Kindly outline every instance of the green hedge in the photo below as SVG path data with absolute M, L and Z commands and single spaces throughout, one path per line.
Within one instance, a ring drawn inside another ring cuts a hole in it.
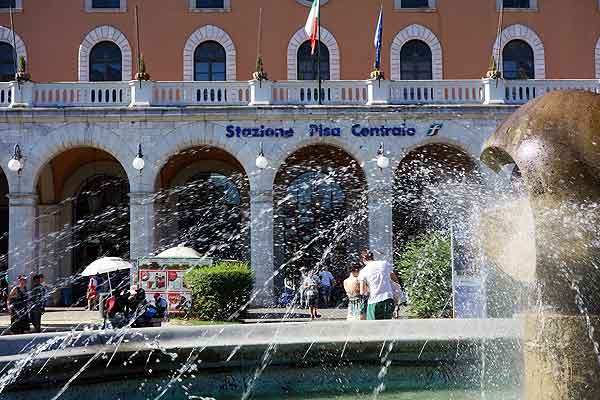
M 197 267 L 187 272 L 184 277 L 185 284 L 192 292 L 192 303 L 191 312 L 192 316 L 206 320 L 223 320 L 227 319 L 249 301 L 253 287 L 254 275 L 248 263 L 240 262 L 220 262 L 213 266 L 205 266 Z
M 443 233 L 434 232 L 422 236 L 406 245 L 400 258 L 396 263 L 396 268 L 402 279 L 409 298 L 408 313 L 415 317 L 422 318 L 447 318 L 452 317 L 452 298 L 451 246 L 449 236 Z

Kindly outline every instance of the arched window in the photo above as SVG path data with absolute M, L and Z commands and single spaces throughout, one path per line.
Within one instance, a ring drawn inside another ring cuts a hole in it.
M 399 77 L 403 80 L 431 80 L 433 75 L 432 70 L 432 52 L 430 47 L 424 42 L 420 40 L 410 40 L 403 45 L 400 54 L 400 66 L 401 72 Z
M 316 48 L 315 51 L 315 55 L 311 55 L 311 45 L 310 41 L 306 41 L 298 48 L 297 59 L 297 80 L 317 80 L 317 61 Z M 320 78 L 323 80 L 330 80 L 330 57 L 328 47 L 321 42 L 319 42 L 320 50 Z
M 89 81 L 122 81 L 122 55 L 121 50 L 114 42 L 108 41 L 102 41 L 94 46 L 90 52 L 89 61 Z
M 16 57 L 13 46 L 8 43 L 4 42 L 0 42 L 0 81 L 6 82 L 9 81 L 13 81 L 15 78 L 15 66 L 14 64 Z
M 517 39 L 509 42 L 505 45 L 502 53 L 503 63 L 503 75 L 505 79 L 535 79 L 534 60 L 534 54 L 533 50 L 529 44 L 522 40 Z
M 226 81 L 226 52 L 222 45 L 214 41 L 205 41 L 196 48 L 194 55 L 194 79 L 197 81 Z

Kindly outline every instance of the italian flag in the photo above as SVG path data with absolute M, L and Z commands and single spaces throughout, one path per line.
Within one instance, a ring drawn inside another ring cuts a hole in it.
M 312 6 L 305 26 L 305 31 L 309 37 L 311 42 L 311 55 L 314 55 L 317 41 L 318 39 L 319 12 L 320 6 L 320 0 L 313 0 Z

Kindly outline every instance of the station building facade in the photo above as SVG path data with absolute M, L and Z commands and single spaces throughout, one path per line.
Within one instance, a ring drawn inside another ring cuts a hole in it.
M 372 43 L 379 3 L 354 0 L 322 0 L 322 92 L 317 91 L 316 69 L 303 28 L 309 1 L 180 0 L 165 6 L 154 1 L 67 0 L 53 1 L 13 0 L 15 33 L 11 32 L 7 14 L 0 14 L 0 94 L 2 171 L 0 216 L 4 265 L 12 279 L 19 273 L 43 272 L 51 283 L 72 285 L 71 277 L 97 257 L 111 255 L 136 259 L 183 242 L 214 258 L 248 260 L 256 273 L 257 288 L 268 295 L 283 284 L 283 277 L 303 266 L 327 262 L 342 271 L 361 248 L 368 246 L 380 257 L 393 260 L 396 237 L 406 235 L 401 226 L 421 192 L 402 206 L 398 201 L 415 183 L 410 179 L 420 162 L 442 181 L 457 170 L 472 172 L 485 168 L 477 161 L 483 143 L 517 106 L 550 90 L 569 88 L 600 91 L 600 29 L 595 22 L 600 14 L 600 3 L 590 0 L 567 5 L 557 0 L 489 1 L 402 0 L 384 1 L 383 67 L 387 81 L 364 80 L 372 63 Z M 263 7 L 261 53 L 270 80 L 248 82 L 256 60 L 258 7 Z M 133 10 L 137 4 L 140 22 L 140 49 L 152 80 L 134 81 L 138 60 Z M 34 81 L 10 82 L 16 71 L 13 54 L 24 61 Z M 505 80 L 482 79 L 493 55 Z M 18 145 L 21 170 L 6 169 Z M 141 149 L 145 165 L 140 172 L 131 163 Z M 391 163 L 382 169 L 376 158 L 383 153 Z M 261 153 L 269 161 L 266 169 L 256 166 Z M 501 31 L 496 30 L 502 8 Z

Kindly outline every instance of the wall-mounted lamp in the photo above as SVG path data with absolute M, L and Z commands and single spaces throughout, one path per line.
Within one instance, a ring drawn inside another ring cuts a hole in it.
M 132 163 L 133 168 L 141 172 L 145 166 L 145 162 L 143 158 L 142 147 L 141 142 L 138 147 L 138 152 Z
M 376 161 L 377 165 L 380 169 L 384 169 L 389 167 L 390 163 L 390 159 L 385 156 L 384 144 L 382 142 L 377 152 L 377 156 Z
M 260 144 L 259 153 L 256 159 L 256 164 L 257 168 L 262 169 L 264 169 L 268 167 L 268 161 L 264 154 L 262 141 Z
M 22 169 L 23 165 L 21 159 L 22 161 L 22 156 L 21 152 L 20 147 L 17 143 L 14 148 L 14 151 L 12 159 L 8 162 L 8 167 L 10 171 L 19 173 Z

